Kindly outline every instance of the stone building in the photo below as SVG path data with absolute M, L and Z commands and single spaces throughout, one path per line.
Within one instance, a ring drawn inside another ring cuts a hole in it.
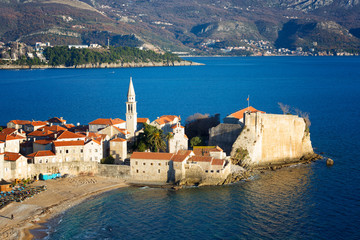
M 186 135 L 185 134 L 185 128 L 178 122 L 171 127 L 172 131 L 172 138 L 169 139 L 168 144 L 168 152 L 173 153 L 175 153 L 179 151 L 180 150 L 187 150 L 188 148 L 188 139 Z
M 66 120 L 63 119 L 63 117 L 54 117 L 46 121 L 52 126 L 53 125 L 61 126 L 62 125 L 66 125 Z
M 28 169 L 27 158 L 20 154 L 21 153 L 5 152 L 4 155 L 4 171 L 3 176 L 4 174 L 4 179 L 11 179 L 16 178 L 20 179 L 29 177 L 28 176 Z
M 103 129 L 109 126 L 114 126 L 120 128 L 126 128 L 126 123 L 124 120 L 117 118 L 114 119 L 110 118 L 109 119 L 99 118 L 89 123 L 89 131 L 91 132 L 95 132 L 95 133 L 102 129 Z
M 37 164 L 41 164 L 54 163 L 58 162 L 57 159 L 57 158 L 54 152 L 47 150 L 43 151 L 38 151 L 31 154 L 27 155 L 28 161 L 28 163 Z
M 21 144 L 24 140 L 25 142 L 25 138 L 20 135 L 8 134 L 0 132 L 0 141 L 4 142 L 5 146 L 5 151 L 8 152 L 12 152 L 19 153 L 20 151 L 20 142 Z
M 24 129 L 22 129 L 26 132 L 31 132 L 36 131 L 36 130 L 45 126 L 49 124 L 48 123 L 44 121 L 32 121 L 29 123 L 24 125 Z
M 135 152 L 131 155 L 130 166 L 130 174 L 132 177 L 133 181 L 137 182 L 149 182 L 164 183 L 172 181 L 171 177 L 175 175 L 174 172 L 173 163 L 171 160 L 174 154 L 170 153 L 164 153 L 142 152 Z
M 165 134 L 172 131 L 171 127 L 175 124 L 181 121 L 181 120 L 180 116 L 172 115 L 163 115 L 152 122 L 149 124 L 156 127 L 159 129 L 163 130 L 164 135 Z
M 7 128 L 22 129 L 24 130 L 24 126 L 27 124 L 30 124 L 31 122 L 32 121 L 24 120 L 11 120 L 11 121 L 7 123 Z
M 117 138 L 110 140 L 110 154 L 113 158 L 114 156 L 115 162 L 116 164 L 120 164 L 124 162 L 124 161 L 127 157 L 127 142 L 125 139 L 121 138 Z
M 251 106 L 248 107 L 243 109 L 242 109 L 229 115 L 223 119 L 223 122 L 226 124 L 240 124 L 242 127 L 244 124 L 244 114 L 247 112 L 252 112 L 250 113 L 258 112 L 265 113 L 265 112 L 258 110 Z
M 4 157 L 5 147 L 5 143 L 1 141 L 0 142 L 0 182 L 4 177 Z

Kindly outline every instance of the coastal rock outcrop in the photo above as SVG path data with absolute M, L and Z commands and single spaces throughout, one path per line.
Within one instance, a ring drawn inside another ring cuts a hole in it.
M 267 114 L 258 112 L 256 113 L 245 113 L 245 125 L 237 139 L 232 146 L 231 156 L 241 165 L 247 167 L 262 167 L 272 165 L 281 165 L 293 162 L 299 162 L 302 158 L 311 159 L 317 158 L 318 155 L 314 153 L 311 143 L 309 130 L 303 118 L 293 115 Z

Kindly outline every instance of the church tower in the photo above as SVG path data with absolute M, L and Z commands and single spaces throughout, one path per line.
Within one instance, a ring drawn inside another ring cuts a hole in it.
M 130 80 L 128 92 L 126 106 L 126 127 L 129 132 L 130 132 L 130 136 L 131 138 L 135 136 L 135 132 L 137 129 L 137 113 L 136 108 L 135 93 L 132 81 L 132 79 L 130 76 Z

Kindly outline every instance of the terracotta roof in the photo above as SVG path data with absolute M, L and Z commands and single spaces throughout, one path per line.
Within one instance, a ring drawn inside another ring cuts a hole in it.
M 211 163 L 211 165 L 221 165 L 221 167 L 224 163 L 224 160 L 222 159 L 213 159 Z
M 20 125 L 30 124 L 31 122 L 32 121 L 24 120 L 13 120 L 9 121 L 15 124 Z
M 46 150 L 42 150 L 44 151 L 38 151 L 34 153 L 27 155 L 27 157 L 33 157 L 31 158 L 36 157 L 51 156 L 55 156 L 55 153 L 51 152 L 53 151 Z
M 116 138 L 109 141 L 113 142 L 126 142 L 126 140 L 122 138 Z
M 75 127 L 75 125 L 71 124 L 64 124 L 66 125 L 62 125 L 68 129 Z
M 106 119 L 101 118 L 97 119 L 89 123 L 89 124 L 96 125 L 112 125 L 124 123 L 126 122 L 123 120 L 118 118 L 112 119 L 111 118 L 107 119 Z
M 52 123 L 65 123 L 66 121 L 66 120 L 56 117 L 54 117 L 48 120 L 47 121 L 47 122 Z
M 258 112 L 265 113 L 265 112 L 258 110 L 251 106 L 249 108 L 245 108 L 238 111 L 234 113 L 233 113 L 226 117 L 231 117 L 239 119 L 242 119 L 245 112 L 249 111 L 252 112 Z
M 44 126 L 48 124 L 47 122 L 43 121 L 33 121 L 29 123 L 26 125 L 39 126 Z
M 96 144 L 101 145 L 101 142 L 95 139 L 90 139 L 84 144 L 87 144 L 91 142 L 95 142 Z
M 216 147 L 209 150 L 211 152 L 223 152 L 223 148 L 222 150 L 219 146 L 216 146 Z
M 183 150 L 177 150 L 179 151 L 175 154 L 180 155 L 189 155 L 193 152 L 191 150 L 187 150 L 181 149 Z
M 149 118 L 137 118 L 137 123 L 148 123 L 150 121 Z
M 130 132 L 126 129 L 121 129 L 117 127 L 113 126 L 113 127 L 121 133 L 125 135 L 130 134 Z
M 170 128 L 174 129 L 177 128 L 177 124 L 175 124 Z M 180 128 L 184 128 L 185 127 L 180 125 Z
M 1 133 L 10 134 L 14 134 L 12 133 L 17 132 L 17 130 L 13 128 L 4 128 L 1 132 Z
M 137 159 L 154 160 L 171 160 L 174 154 L 170 153 L 163 153 L 145 152 L 135 152 L 131 155 L 131 159 Z
M 176 119 L 174 118 L 179 118 L 179 122 L 180 121 L 180 117 L 179 116 L 171 115 L 164 115 L 155 120 L 155 122 L 156 122 L 160 125 L 161 125 L 172 122 Z
M 43 140 L 38 140 L 34 142 L 34 143 L 42 145 L 46 145 L 51 143 L 55 140 L 45 139 L 41 139 Z
M 34 131 L 28 134 L 28 136 L 35 136 L 33 137 L 39 136 L 37 137 L 42 136 L 48 136 L 52 134 L 53 134 L 53 132 L 48 130 L 38 130 Z
M 214 158 L 207 156 L 195 156 L 197 155 L 193 156 L 189 159 L 190 161 L 199 162 L 212 162 L 210 161 Z
M 5 142 L 9 140 L 25 139 L 23 138 L 26 138 L 18 135 L 9 134 L 5 134 L 1 132 L 0 133 L 0 141 L 4 141 Z
M 55 132 L 65 131 L 66 129 L 66 128 L 56 125 L 52 125 L 54 126 L 45 126 L 39 129 L 42 130 L 44 130 L 42 129 L 50 131 Z
M 194 146 L 193 149 L 193 153 L 194 151 L 195 155 L 204 156 L 210 156 L 210 152 L 221 152 L 223 151 L 220 147 L 216 146 Z
M 61 133 L 60 134 L 56 139 L 58 140 L 61 139 L 72 139 L 76 138 L 76 139 L 80 138 L 84 138 L 86 137 L 80 134 L 75 133 L 65 130 L 67 131 L 64 131 Z
M 174 154 L 174 155 L 171 159 L 172 161 L 177 162 L 183 162 L 190 154 Z M 189 152 L 191 153 L 191 151 Z
M 55 147 L 70 146 L 79 146 L 84 145 L 84 141 L 82 140 L 78 140 L 80 141 L 55 141 L 53 142 Z
M 6 152 L 4 154 L 4 160 L 9 161 L 15 161 L 19 159 L 22 155 L 20 153 Z

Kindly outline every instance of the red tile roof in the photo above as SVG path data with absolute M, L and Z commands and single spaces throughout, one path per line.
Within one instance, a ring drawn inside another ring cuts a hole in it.
M 188 160 L 195 162 L 208 162 L 210 163 L 213 158 L 208 156 L 193 156 Z
M 180 150 L 177 152 L 178 153 L 174 155 L 171 160 L 175 162 L 182 162 L 193 152 L 190 150 Z
M 71 124 L 64 124 L 66 125 L 62 125 L 68 129 L 75 127 L 75 125 Z
M 177 124 L 175 124 L 170 128 L 174 129 L 177 128 Z M 180 128 L 184 128 L 185 127 L 180 125 Z
M 130 134 L 130 132 L 126 129 L 121 129 L 117 127 L 113 126 L 114 128 L 124 135 Z
M 238 111 L 229 115 L 228 117 L 234 117 L 232 118 L 242 119 L 245 112 L 249 111 L 252 112 L 258 112 L 265 113 L 265 112 L 258 110 L 251 106 L 249 108 L 245 108 Z
M 42 145 L 46 145 L 51 143 L 55 140 L 45 139 L 41 139 L 43 140 L 38 140 L 34 142 L 34 143 Z
M 85 144 L 83 140 L 78 140 L 80 141 L 55 141 L 53 142 L 55 147 L 70 146 L 80 146 Z
M 61 133 L 60 134 L 56 139 L 58 140 L 61 139 L 76 139 L 74 138 L 78 139 L 80 138 L 81 139 L 85 138 L 86 137 L 80 134 L 75 133 L 65 130 L 67 131 L 64 131 Z
M 22 155 L 20 153 L 6 152 L 4 154 L 4 160 L 9 161 L 15 161 L 19 159 Z
M 32 121 L 24 120 L 13 120 L 9 121 L 15 124 L 20 125 L 30 124 L 31 122 Z
M 90 124 L 95 125 L 113 125 L 118 124 L 125 123 L 125 121 L 121 119 L 117 118 L 113 119 L 106 119 L 101 118 L 97 119 L 89 123 L 90 126 Z
M 53 134 L 53 132 L 48 130 L 37 130 L 35 131 L 34 131 L 28 134 L 28 136 L 32 136 L 36 137 L 45 136 L 43 137 Z
M 55 153 L 51 152 L 53 151 L 46 150 L 42 150 L 44 151 L 38 151 L 34 153 L 27 155 L 27 157 L 31 157 L 32 158 L 36 157 L 51 156 L 55 156 Z
M 137 118 L 137 123 L 148 123 L 150 121 L 149 118 Z
M 131 155 L 131 159 L 137 159 L 154 160 L 171 160 L 174 154 L 170 153 L 163 153 L 145 152 L 135 152 Z
M 54 117 L 48 120 L 47 121 L 47 122 L 52 123 L 65 123 L 66 121 L 66 120 L 56 117 Z
M 221 167 L 224 163 L 224 160 L 222 159 L 213 159 L 211 163 L 211 165 L 221 165 Z
M 95 142 L 96 144 L 101 145 L 101 141 L 99 141 L 95 139 L 90 139 L 84 144 L 87 144 L 91 142 Z
M 48 124 L 47 122 L 43 121 L 33 121 L 29 123 L 26 125 L 39 126 L 44 126 Z
M 220 147 L 216 146 L 194 146 L 193 149 L 193 153 L 194 151 L 195 155 L 204 156 L 210 156 L 210 152 L 221 152 L 223 151 Z
M 17 132 L 17 130 L 13 128 L 5 128 L 0 132 L 2 133 L 9 134 L 13 134 L 11 133 Z
M 126 140 L 122 138 L 116 138 L 109 141 L 113 142 L 126 142 Z
M 42 129 L 50 131 L 55 132 L 65 131 L 66 129 L 66 128 L 56 125 L 52 125 L 54 126 L 45 126 L 39 129 L 40 130 L 44 130 Z
M 156 121 L 159 125 L 163 125 L 164 124 L 173 122 L 176 119 L 174 118 L 178 118 L 180 122 L 180 116 L 170 115 L 164 115 L 155 120 L 155 123 Z
M 5 133 L 0 132 L 0 141 L 4 141 L 5 142 L 11 140 L 24 139 L 26 138 L 19 135 L 7 134 L 3 134 Z

